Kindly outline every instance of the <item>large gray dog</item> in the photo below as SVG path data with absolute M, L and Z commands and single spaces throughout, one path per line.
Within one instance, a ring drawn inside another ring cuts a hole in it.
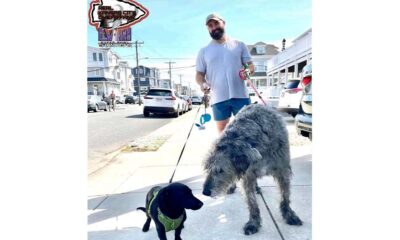
M 282 200 L 280 204 L 280 209 L 283 217 L 288 224 L 293 225 L 302 225 L 302 221 L 290 207 L 290 182 L 292 174 L 290 163 L 290 156 L 288 135 L 285 124 L 281 116 L 274 110 L 268 107 L 256 104 L 252 104 L 243 108 L 237 115 L 234 121 L 228 125 L 223 134 L 216 142 L 213 148 L 204 163 L 204 167 L 207 173 L 207 177 L 203 189 L 203 195 L 214 197 L 220 194 L 233 192 L 232 188 L 239 179 L 242 179 L 243 188 L 245 192 L 250 215 L 249 220 L 244 227 L 244 233 L 247 235 L 255 233 L 259 230 L 261 224 L 260 211 L 256 199 L 257 178 L 267 175 L 271 175 L 278 182 L 281 192 Z

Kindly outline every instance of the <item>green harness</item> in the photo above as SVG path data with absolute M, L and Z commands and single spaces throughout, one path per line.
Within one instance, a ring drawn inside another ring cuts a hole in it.
M 173 230 L 175 230 L 182 223 L 184 215 L 183 214 L 179 217 L 175 219 L 172 219 L 163 214 L 159 208 L 157 208 L 158 212 L 158 220 L 162 223 L 164 227 L 166 232 Z M 147 210 L 148 215 L 151 216 L 150 213 L 151 206 L 158 193 L 158 191 L 154 192 L 153 196 L 149 204 L 149 206 Z

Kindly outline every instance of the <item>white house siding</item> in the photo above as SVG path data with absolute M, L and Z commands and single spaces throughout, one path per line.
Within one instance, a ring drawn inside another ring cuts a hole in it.
M 300 77 L 301 69 L 299 69 L 299 66 L 303 67 L 305 63 L 306 64 L 310 63 L 312 59 L 312 31 L 313 30 L 309 29 L 293 41 L 293 45 L 278 54 L 269 60 L 267 66 L 268 70 L 267 71 L 269 85 L 280 84 L 286 84 L 288 79 Z M 289 71 L 290 68 L 293 71 Z

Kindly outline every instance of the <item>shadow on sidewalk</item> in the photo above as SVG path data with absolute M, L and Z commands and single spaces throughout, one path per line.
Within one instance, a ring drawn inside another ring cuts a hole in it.
M 96 197 L 88 200 L 88 210 L 97 210 L 88 216 L 88 225 L 98 222 L 103 221 L 110 218 L 114 218 L 125 214 L 133 211 L 137 211 L 137 207 L 145 207 L 145 198 L 149 188 L 156 186 L 165 186 L 169 183 L 161 183 L 148 186 L 128 192 Z M 196 176 L 192 177 L 176 182 L 179 182 L 188 185 L 190 182 L 197 181 L 204 178 L 203 174 Z M 130 197 L 131 199 L 133 194 L 137 195 L 139 203 L 135 202 L 131 204 L 128 202 Z M 121 203 L 124 202 L 124 204 L 119 204 L 117 205 L 112 203 Z

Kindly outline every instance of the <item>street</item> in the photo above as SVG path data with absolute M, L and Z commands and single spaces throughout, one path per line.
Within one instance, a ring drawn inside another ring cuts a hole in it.
M 148 118 L 144 118 L 143 113 L 143 104 L 141 107 L 137 104 L 117 104 L 117 108 L 115 112 L 101 111 L 88 113 L 88 150 L 89 172 L 90 173 L 101 167 L 100 162 L 107 162 L 109 157 L 107 155 L 119 149 L 130 142 L 136 139 L 144 136 L 172 121 L 174 117 L 160 115 L 156 116 L 152 115 Z

